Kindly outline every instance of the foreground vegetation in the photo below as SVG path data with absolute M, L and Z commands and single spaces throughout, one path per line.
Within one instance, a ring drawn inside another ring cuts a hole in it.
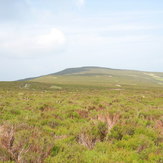
M 133 162 L 144 163 L 159 163 L 163 162 L 163 104 L 163 87 L 148 87 L 125 86 L 118 88 L 114 86 L 106 87 L 63 85 L 41 84 L 29 82 L 19 82 L 5 83 L 0 83 L 0 158 L 1 162 L 39 163 L 43 162 L 48 163 L 119 163 L 129 163 Z

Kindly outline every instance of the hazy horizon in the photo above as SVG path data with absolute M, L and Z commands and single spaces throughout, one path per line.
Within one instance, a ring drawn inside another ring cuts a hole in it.
M 67 68 L 75 67 L 94 66 L 111 68 L 116 69 L 124 69 L 145 71 L 158 72 L 163 72 L 163 21 L 163 1 L 143 0 L 135 0 L 131 1 L 127 0 L 122 1 L 118 0 L 104 0 L 100 1 L 96 0 L 63 0 L 59 1 L 53 0 L 46 1 L 40 0 L 8 0 L 0 1 L 0 81 L 11 81 L 25 78 L 38 76 L 57 72 Z

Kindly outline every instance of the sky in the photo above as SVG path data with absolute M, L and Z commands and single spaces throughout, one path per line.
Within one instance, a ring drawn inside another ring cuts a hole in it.
M 163 72 L 163 0 L 0 0 L 0 81 L 9 81 L 38 76 L 53 73 L 70 67 L 97 66 L 120 69 L 126 69 Z

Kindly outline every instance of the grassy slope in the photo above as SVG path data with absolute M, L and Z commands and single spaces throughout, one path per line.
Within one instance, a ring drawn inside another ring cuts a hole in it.
M 125 85 L 140 85 L 159 86 L 163 86 L 163 73 L 147 72 L 138 71 L 124 70 L 118 70 L 103 68 L 90 68 L 86 67 L 88 68 L 81 68 L 67 69 L 58 73 L 40 77 L 38 78 L 33 79 L 32 81 L 39 82 L 56 84 L 83 85 L 91 85 L 106 86 Z

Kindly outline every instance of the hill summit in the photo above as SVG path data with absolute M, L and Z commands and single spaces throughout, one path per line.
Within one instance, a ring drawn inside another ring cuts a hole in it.
M 97 72 L 99 75 L 103 75 L 106 71 L 107 74 L 107 70 L 111 70 L 110 68 L 100 67 L 91 66 L 89 67 L 85 67 L 69 68 L 65 69 L 56 73 L 50 74 L 51 75 L 85 75 L 83 74 L 87 75 L 85 74 L 90 75 L 91 73 L 95 75 L 96 75 Z

